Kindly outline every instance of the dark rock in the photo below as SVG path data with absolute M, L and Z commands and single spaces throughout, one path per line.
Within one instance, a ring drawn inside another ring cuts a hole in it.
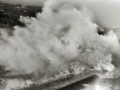
M 19 4 L 14 5 L 0 2 L 0 28 L 7 27 L 14 27 L 15 25 L 22 26 L 22 27 L 25 26 L 24 23 L 23 23 L 20 21 L 19 20 L 20 16 L 23 16 L 36 17 L 36 13 L 41 12 L 42 12 L 42 7 L 40 6 L 23 6 Z

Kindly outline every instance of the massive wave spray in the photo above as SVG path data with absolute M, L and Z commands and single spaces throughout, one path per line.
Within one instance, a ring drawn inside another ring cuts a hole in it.
M 116 27 L 113 23 L 114 22 L 108 23 L 102 21 L 100 20 L 104 18 L 100 17 L 101 19 L 98 19 L 97 9 L 93 10 L 93 6 L 90 3 L 95 1 L 70 0 L 49 0 L 44 4 L 43 11 L 42 13 L 38 13 L 36 18 L 24 17 L 21 16 L 20 20 L 24 23 L 25 23 L 26 27 L 22 27 L 16 26 L 14 28 L 13 34 L 11 37 L 7 32 L 7 31 L 3 29 L 0 29 L 1 36 L 0 37 L 0 64 L 4 66 L 6 70 L 10 70 L 12 75 L 13 74 L 33 74 L 41 76 L 39 77 L 44 77 L 44 76 L 48 77 L 55 74 L 55 73 L 61 69 L 63 65 L 66 65 L 72 62 L 79 61 L 93 68 L 98 68 L 99 65 L 100 69 L 111 71 L 115 68 L 114 67 L 111 62 L 112 61 L 112 57 L 114 54 L 118 56 L 120 55 L 119 51 L 120 47 L 118 39 L 116 35 L 113 31 L 109 30 L 108 30 L 106 35 L 99 35 L 97 31 L 97 30 L 99 26 L 98 25 L 107 27 L 112 26 L 109 28 L 113 28 L 118 27 L 118 23 Z M 111 17 L 110 16 L 109 21 L 114 19 L 110 19 Z

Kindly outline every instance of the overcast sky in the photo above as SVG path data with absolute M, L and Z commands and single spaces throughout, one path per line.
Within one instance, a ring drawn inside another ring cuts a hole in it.
M 47 1 L 45 0 L 0 0 L 2 2 L 10 3 L 17 4 L 32 5 L 42 5 L 44 1 Z

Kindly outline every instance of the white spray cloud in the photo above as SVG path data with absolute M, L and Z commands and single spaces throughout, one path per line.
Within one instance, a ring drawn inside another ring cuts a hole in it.
M 97 24 L 92 22 L 94 18 L 95 19 L 99 19 L 95 17 L 94 16 L 94 12 L 86 6 L 88 2 L 85 2 L 77 0 L 73 1 L 74 0 L 48 0 L 44 5 L 43 12 L 37 14 L 37 18 L 21 17 L 20 20 L 26 24 L 26 27 L 20 27 L 16 26 L 14 27 L 13 36 L 9 36 L 3 29 L 1 29 L 0 54 L 0 64 L 5 66 L 7 70 L 11 70 L 15 73 L 20 74 L 28 74 L 35 73 L 44 76 L 44 75 L 48 76 L 54 73 L 60 69 L 63 65 L 68 64 L 73 61 L 79 60 L 80 61 L 93 67 L 99 65 L 106 69 L 104 65 L 102 64 L 107 64 L 105 65 L 111 64 L 112 57 L 112 53 L 114 53 L 118 52 L 116 49 L 117 47 L 120 48 L 119 43 L 116 36 L 114 32 L 110 32 L 114 35 L 108 34 L 108 36 L 101 36 L 97 34 Z M 114 41 L 116 43 L 110 43 Z

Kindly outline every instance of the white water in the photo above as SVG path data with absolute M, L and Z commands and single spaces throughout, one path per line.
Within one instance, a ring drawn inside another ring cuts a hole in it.
M 120 78 L 113 78 L 109 79 L 111 78 L 108 78 L 104 79 L 98 79 L 96 80 L 92 83 L 84 85 L 85 86 L 84 89 L 79 89 L 82 90 L 120 90 Z

